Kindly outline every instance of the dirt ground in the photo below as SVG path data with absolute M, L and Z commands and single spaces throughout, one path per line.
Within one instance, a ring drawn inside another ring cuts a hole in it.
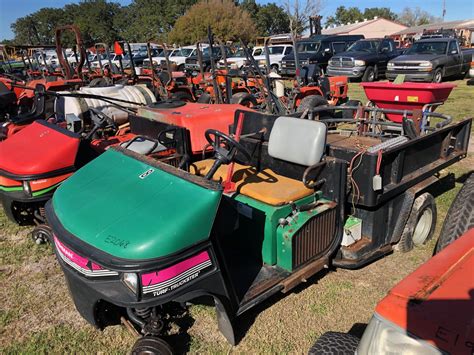
M 432 254 L 442 221 L 451 202 L 464 179 L 467 172 L 474 169 L 474 156 L 470 154 L 468 158 L 444 171 L 444 175 L 451 173 L 455 176 L 455 188 L 448 191 L 437 190 L 438 221 L 435 236 L 429 243 L 406 254 L 394 253 L 359 270 L 330 269 L 325 273 L 312 278 L 289 294 L 274 297 L 243 316 L 237 324 L 239 336 L 244 336 L 236 347 L 231 347 L 219 333 L 213 308 L 201 305 L 190 307 L 190 317 L 183 320 L 191 338 L 179 334 L 169 339 L 178 350 L 196 353 L 306 353 L 313 342 L 323 333 L 330 330 L 359 333 L 370 318 L 375 306 L 391 287 L 429 258 Z M 15 227 L 0 211 L 0 314 L 0 347 L 2 353 L 126 353 L 135 340 L 122 326 L 109 327 L 103 332 L 96 330 L 82 319 L 76 311 L 70 297 L 62 274 L 49 245 L 36 246 L 29 237 L 30 228 Z M 459 118 L 468 114 L 474 115 L 471 102 L 474 95 L 474 88 L 465 86 L 465 82 L 457 81 L 458 87 L 441 111 Z M 363 94 L 357 84 L 351 84 L 350 92 L 353 97 L 363 98 Z

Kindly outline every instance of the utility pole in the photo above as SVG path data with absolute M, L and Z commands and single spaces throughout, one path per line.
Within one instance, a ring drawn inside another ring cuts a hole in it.
M 443 5 L 442 16 L 442 20 L 444 23 L 446 11 L 446 0 L 443 0 Z

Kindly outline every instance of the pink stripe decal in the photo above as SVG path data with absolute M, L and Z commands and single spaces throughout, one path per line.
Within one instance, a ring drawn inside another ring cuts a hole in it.
M 75 264 L 84 269 L 89 270 L 102 270 L 104 269 L 100 266 L 83 257 L 82 257 L 74 252 L 59 241 L 55 235 L 54 237 L 54 241 L 57 247 L 62 253 L 65 256 Z
M 157 284 L 168 280 L 206 261 L 211 260 L 207 251 L 204 251 L 192 257 L 167 268 L 162 270 L 141 275 L 142 286 L 149 286 Z

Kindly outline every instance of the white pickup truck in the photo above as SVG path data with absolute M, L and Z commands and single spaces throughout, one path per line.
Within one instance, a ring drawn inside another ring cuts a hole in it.
M 169 51 L 169 58 L 170 62 L 176 64 L 178 71 L 184 71 L 185 61 L 188 57 L 196 55 L 196 46 L 185 46 Z M 159 55 L 155 57 L 152 57 L 153 64 L 158 67 L 161 63 L 161 62 L 166 60 L 166 59 L 162 50 Z M 149 66 L 149 59 L 145 59 L 143 62 L 143 66 Z M 203 48 L 207 47 L 207 45 L 203 45 Z
M 283 44 L 281 45 L 274 45 L 268 46 L 270 65 L 271 69 L 277 72 L 280 70 L 283 57 L 293 52 L 293 46 L 288 44 Z M 254 56 L 255 59 L 260 67 L 265 67 L 266 63 L 265 52 L 260 55 Z

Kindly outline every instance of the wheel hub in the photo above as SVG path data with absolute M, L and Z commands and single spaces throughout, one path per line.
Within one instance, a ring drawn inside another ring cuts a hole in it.
M 433 213 L 431 209 L 427 208 L 423 212 L 418 220 L 414 230 L 413 237 L 413 243 L 416 245 L 420 245 L 424 243 L 429 235 L 432 227 L 433 217 Z

